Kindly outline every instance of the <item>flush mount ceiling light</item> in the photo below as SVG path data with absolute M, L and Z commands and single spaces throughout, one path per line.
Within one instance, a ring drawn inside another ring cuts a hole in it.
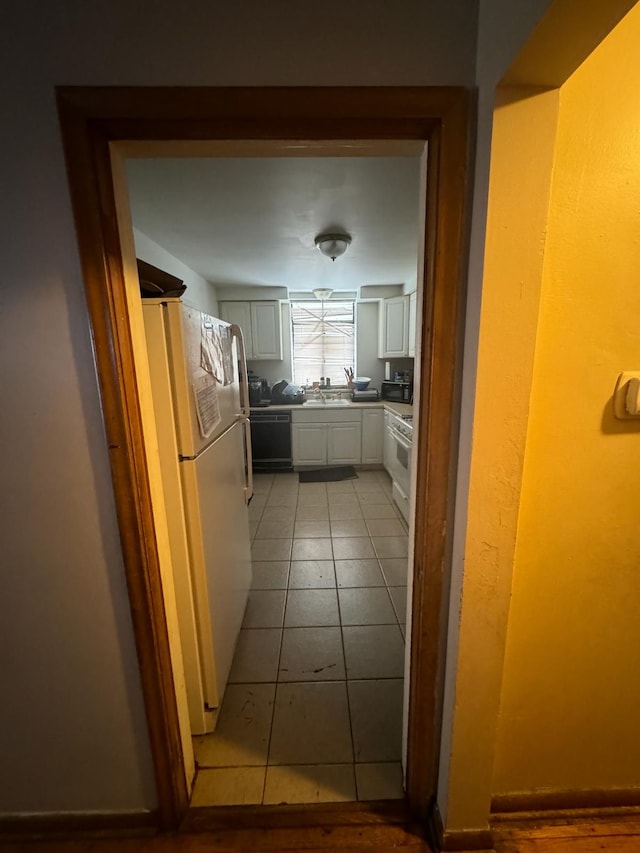
M 334 290 L 330 288 L 320 288 L 313 290 L 313 294 L 318 300 L 323 301 L 328 300 L 331 296 Z
M 331 258 L 332 261 L 344 254 L 351 242 L 351 236 L 347 234 L 329 233 L 318 235 L 315 239 L 315 244 L 322 254 Z

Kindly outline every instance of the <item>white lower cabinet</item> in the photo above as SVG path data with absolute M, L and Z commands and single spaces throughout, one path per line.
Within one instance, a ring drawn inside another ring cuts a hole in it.
M 390 416 L 385 410 L 384 415 L 383 451 L 383 465 L 391 477 L 393 473 L 392 469 L 395 447 L 395 443 L 389 428 Z
M 383 462 L 383 438 L 384 434 L 383 411 L 381 408 L 362 409 L 362 464 L 379 464 Z
M 360 421 L 347 423 L 327 424 L 327 461 L 329 465 L 350 464 L 361 464 L 361 444 L 362 426 Z
M 313 465 L 318 466 L 327 465 L 327 425 L 319 423 L 293 423 L 292 428 L 292 444 L 293 464 L 303 466 Z
M 378 464 L 382 461 L 382 408 L 361 409 L 357 405 L 341 408 L 328 406 L 320 409 L 298 407 L 292 409 L 292 453 L 294 466 L 304 466 Z M 380 435 L 374 434 L 377 428 Z

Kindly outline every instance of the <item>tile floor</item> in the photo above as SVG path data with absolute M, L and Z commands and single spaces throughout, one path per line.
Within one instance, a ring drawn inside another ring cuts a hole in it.
M 250 508 L 253 567 L 253 585 L 215 734 L 194 738 L 198 772 L 192 802 L 193 806 L 328 802 L 397 798 L 402 796 L 401 735 L 407 571 L 407 526 L 390 498 L 391 482 L 385 471 L 360 471 L 358 479 L 339 482 L 299 484 L 297 474 L 256 474 L 254 496 Z

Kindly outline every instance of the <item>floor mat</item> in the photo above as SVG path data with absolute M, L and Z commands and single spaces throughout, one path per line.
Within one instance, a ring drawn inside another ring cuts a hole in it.
M 312 470 L 302 471 L 298 472 L 300 483 L 324 482 L 337 481 L 359 478 L 353 466 L 338 466 L 336 467 L 325 467 Z

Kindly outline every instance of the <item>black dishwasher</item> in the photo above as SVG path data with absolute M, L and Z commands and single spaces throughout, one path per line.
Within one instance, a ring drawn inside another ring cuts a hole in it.
M 254 471 L 293 471 L 292 462 L 291 439 L 291 410 L 256 411 L 251 409 L 250 415 L 252 454 L 252 466 Z

